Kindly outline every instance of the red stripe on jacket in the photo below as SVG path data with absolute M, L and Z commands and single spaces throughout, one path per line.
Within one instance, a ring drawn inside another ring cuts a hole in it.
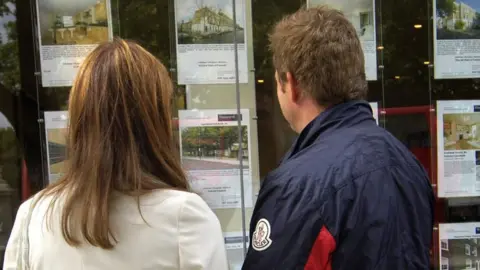
M 307 262 L 304 269 L 307 270 L 332 270 L 331 259 L 331 255 L 334 251 L 336 247 L 335 239 L 333 237 L 324 225 L 316 239 L 314 244 L 312 248 Z

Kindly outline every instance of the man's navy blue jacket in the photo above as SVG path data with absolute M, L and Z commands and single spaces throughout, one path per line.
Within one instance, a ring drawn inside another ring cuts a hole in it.
M 424 168 L 405 146 L 384 129 L 377 126 L 368 102 L 352 101 L 335 106 L 322 113 L 303 130 L 279 167 L 268 175 L 262 184 L 251 222 L 250 231 L 250 246 L 242 270 L 254 269 L 263 270 L 269 269 L 350 270 L 396 270 L 429 269 L 429 251 L 432 237 L 434 197 L 432 188 Z

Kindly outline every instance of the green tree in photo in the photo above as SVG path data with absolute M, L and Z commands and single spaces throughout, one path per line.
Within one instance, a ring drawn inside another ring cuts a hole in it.
M 454 13 L 456 11 L 455 0 L 437 0 L 436 3 L 437 16 L 444 18 L 451 17 Z
M 18 184 L 18 177 L 20 174 L 20 170 L 21 158 L 20 149 L 17 140 L 16 134 L 12 128 L 0 128 L 0 166 L 2 174 L 3 179 L 8 183 L 11 188 L 17 188 Z
M 457 30 L 464 30 L 465 27 L 465 23 L 464 22 L 459 20 L 460 21 L 456 21 L 454 27 Z
M 196 157 L 207 156 L 214 157 L 221 156 L 227 156 L 231 158 L 235 158 L 238 151 L 239 140 L 238 135 L 238 126 L 229 126 L 227 127 L 192 127 L 183 129 L 182 134 L 182 150 L 184 156 L 198 156 Z M 247 150 L 248 146 L 247 128 L 243 125 L 242 129 L 243 135 L 242 133 L 243 148 Z
M 1 27 L 5 28 L 6 36 L 0 37 L 0 84 L 10 91 L 14 92 L 20 89 L 20 71 L 18 49 L 16 22 L 15 20 L 11 20 L 4 23 Z M 14 17 L 16 16 L 15 1 L 3 1 L 0 5 L 0 17 L 8 17 L 6 16 Z
M 480 30 L 480 13 L 478 12 L 476 12 L 475 17 L 472 28 L 478 30 Z

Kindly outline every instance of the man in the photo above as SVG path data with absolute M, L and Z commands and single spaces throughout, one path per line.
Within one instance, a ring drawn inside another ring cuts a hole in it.
M 363 52 L 355 29 L 341 12 L 324 7 L 309 9 L 303 9 L 286 17 L 276 25 L 270 38 L 277 83 L 277 95 L 284 116 L 291 126 L 300 135 L 277 169 L 270 173 L 263 182 L 251 221 L 250 234 L 250 246 L 242 270 L 259 269 L 360 270 L 429 269 L 429 251 L 432 236 L 434 195 L 426 172 L 414 156 L 394 137 L 375 123 L 369 103 L 365 102 L 367 91 Z

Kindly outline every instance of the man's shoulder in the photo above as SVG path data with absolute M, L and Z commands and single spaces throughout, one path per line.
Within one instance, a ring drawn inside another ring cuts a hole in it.
M 267 175 L 264 181 L 266 186 L 291 193 L 292 189 L 297 191 L 316 190 L 321 189 L 323 194 L 333 191 L 343 186 L 348 182 L 366 173 L 382 168 L 387 168 L 392 166 L 408 168 L 414 167 L 422 170 L 421 166 L 412 153 L 399 141 L 384 129 L 378 128 L 369 133 L 362 130 L 347 130 L 341 134 L 320 140 L 285 161 L 277 168 Z

